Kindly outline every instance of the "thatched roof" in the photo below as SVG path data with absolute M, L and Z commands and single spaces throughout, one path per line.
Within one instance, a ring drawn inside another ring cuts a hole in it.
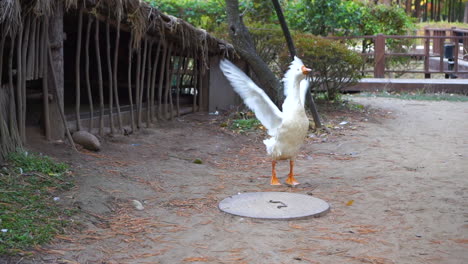
M 102 20 L 110 19 L 115 24 L 120 21 L 121 29 L 132 32 L 133 41 L 134 47 L 138 47 L 142 39 L 146 36 L 170 40 L 179 44 L 181 50 L 188 51 L 192 54 L 200 55 L 206 60 L 209 54 L 217 53 L 215 54 L 225 53 L 233 50 L 232 46 L 226 42 L 210 35 L 205 30 L 196 28 L 187 22 L 175 17 L 165 14 L 141 0 L 63 0 L 66 11 L 82 9 L 86 13 L 91 14 Z M 10 34 L 14 34 L 22 24 L 22 17 L 27 13 L 32 12 L 37 16 L 50 16 L 53 12 L 57 1 L 51 0 L 0 0 L 0 24 L 4 25 Z

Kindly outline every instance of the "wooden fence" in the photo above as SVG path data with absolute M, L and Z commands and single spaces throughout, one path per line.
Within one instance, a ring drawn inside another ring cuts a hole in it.
M 431 74 L 444 74 L 449 75 L 468 74 L 468 66 L 460 68 L 460 62 L 467 61 L 468 65 L 468 29 L 458 29 L 454 28 L 448 29 L 437 29 L 425 28 L 425 36 L 417 36 L 385 35 L 381 34 L 370 36 L 327 37 L 331 39 L 348 40 L 367 40 L 374 43 L 374 48 L 360 54 L 369 61 L 373 59 L 373 70 L 364 69 L 363 72 L 373 73 L 374 78 L 384 78 L 386 73 L 417 73 L 424 74 L 424 78 L 431 78 Z M 398 70 L 388 69 L 386 61 L 391 57 L 398 57 L 396 56 L 409 57 L 414 59 L 423 60 L 423 65 L 422 69 L 413 69 L 409 68 Z M 405 47 L 405 52 L 396 52 L 392 51 L 388 44 L 390 40 L 414 40 L 411 47 Z M 449 70 L 447 66 L 447 60 L 444 60 L 444 44 L 453 44 L 453 69 Z M 437 58 L 437 62 L 435 67 L 431 67 L 431 58 Z

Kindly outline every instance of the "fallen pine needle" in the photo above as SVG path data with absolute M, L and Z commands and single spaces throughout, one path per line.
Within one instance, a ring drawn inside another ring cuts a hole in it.
M 289 227 L 296 229 L 304 229 L 304 227 L 299 225 L 291 224 L 290 222 Z
M 367 244 L 367 241 L 361 239 L 353 238 L 341 238 L 333 237 L 319 236 L 315 236 L 317 237 L 312 237 L 318 239 L 331 240 L 335 240 L 350 241 L 358 243 Z
M 452 239 L 452 241 L 453 241 L 460 244 L 468 244 L 468 239 Z
M 81 263 L 72 260 L 62 259 L 58 260 L 61 262 L 59 263 L 66 263 L 75 264 L 79 264 Z
M 190 258 L 186 258 L 182 261 L 187 262 L 205 262 L 209 261 L 209 258 L 205 257 L 188 257 Z

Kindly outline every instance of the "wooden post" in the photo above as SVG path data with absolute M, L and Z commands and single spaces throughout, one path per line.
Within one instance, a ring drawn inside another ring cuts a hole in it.
M 76 98 L 75 105 L 76 127 L 78 131 L 81 130 L 80 110 L 81 98 L 80 71 L 81 49 L 82 30 L 83 18 L 83 13 L 81 9 L 79 10 L 78 19 L 77 39 L 76 48 L 75 73 L 75 100 Z
M 50 113 L 48 96 L 49 98 L 49 89 L 48 87 L 50 83 L 49 80 L 49 71 L 51 71 L 54 69 L 49 69 L 48 65 L 49 43 L 48 28 L 49 22 L 49 18 L 45 17 L 44 20 L 43 27 L 42 32 L 43 30 L 43 49 L 42 51 L 44 55 L 42 57 L 43 76 L 42 83 L 43 96 L 44 126 L 46 140 L 51 140 Z
M 110 26 L 109 19 L 107 19 L 106 22 L 106 47 L 108 76 L 108 80 L 109 102 L 109 115 L 110 135 L 114 134 L 114 130 L 113 109 L 113 78 L 112 67 L 111 58 L 110 31 Z
M 165 74 L 166 66 L 166 61 L 168 50 L 168 43 L 165 41 L 163 44 L 162 58 L 161 62 L 162 61 L 159 74 L 158 91 L 158 105 L 157 110 L 158 108 L 158 113 L 157 115 L 159 120 L 163 119 L 162 118 L 162 97 L 163 83 Z
M 444 39 L 440 38 L 442 39 L 439 39 L 439 46 L 440 50 L 439 55 L 439 70 L 442 74 L 444 71 Z
M 424 45 L 424 57 L 425 55 L 424 64 L 424 71 L 425 71 L 424 75 L 426 79 L 430 79 L 431 78 L 431 74 L 429 73 L 430 67 L 430 32 L 426 27 L 425 30 L 425 36 L 428 38 L 425 38 Z
M 33 73 L 34 72 L 33 68 L 34 62 L 35 45 L 36 39 L 35 41 L 36 32 L 37 27 L 38 23 L 38 18 L 35 16 L 31 14 L 32 18 L 32 25 L 30 33 L 30 39 L 28 43 L 27 68 L 27 79 L 32 79 L 34 78 Z
M 154 107 L 155 94 L 156 78 L 156 74 L 158 66 L 159 59 L 162 42 L 160 39 L 157 46 L 156 55 L 154 61 L 152 72 L 151 84 L 150 99 L 150 121 L 153 122 L 155 118 Z
M 128 92 L 130 107 L 130 119 L 132 132 L 136 131 L 135 130 L 134 112 L 133 107 L 132 83 L 131 79 L 132 73 L 132 56 L 133 52 L 132 43 L 132 39 L 133 37 L 131 32 L 130 35 L 128 49 Z
M 102 136 L 104 135 L 104 117 L 103 119 L 104 111 L 104 101 L 103 82 L 102 73 L 101 56 L 100 51 L 99 30 L 99 20 L 96 19 L 95 30 L 95 40 L 96 56 L 98 72 L 99 92 L 99 103 L 100 107 L 99 126 L 99 135 Z
M 384 78 L 385 76 L 385 38 L 383 34 L 378 34 L 375 39 L 375 49 L 374 53 L 375 63 L 374 74 L 374 78 Z
M 0 58 L 2 58 L 2 61 L 0 61 L 0 89 L 2 85 L 2 84 L 3 62 L 4 47 L 7 33 L 5 29 L 4 30 L 4 25 L 0 25 L 1 26 L 0 46 Z
M 152 58 L 153 41 L 149 41 L 149 48 L 147 58 L 148 62 L 146 78 L 146 84 L 147 82 L 146 89 L 146 127 L 149 128 L 150 126 L 150 94 L 151 80 L 152 66 L 153 66 L 151 58 Z
M 89 72 L 89 63 L 90 57 L 89 59 L 90 39 L 90 34 L 92 23 L 92 16 L 88 14 L 88 20 L 86 33 L 85 50 L 85 70 L 86 84 L 90 111 L 89 132 L 92 133 L 93 125 L 94 112 L 93 105 L 93 100 L 92 96 L 90 79 Z
M 140 95 L 140 91 L 141 79 L 140 80 L 141 72 L 141 40 L 136 51 L 137 52 L 136 71 L 136 78 L 135 85 L 136 89 L 135 96 L 136 118 L 137 128 L 140 128 L 140 124 L 138 122 L 138 118 L 140 110 L 139 99 Z
M 59 96 L 54 96 L 49 108 L 49 115 L 51 127 L 50 136 L 51 139 L 63 139 L 65 135 L 65 128 L 62 121 L 59 109 L 63 109 L 64 101 L 63 103 L 64 93 L 64 70 L 63 41 L 64 37 L 63 30 L 63 16 L 64 12 L 63 5 L 63 1 L 55 1 L 55 9 L 50 18 L 48 29 L 49 39 L 52 61 L 51 66 L 49 69 L 48 83 L 51 90 L 55 95 L 54 88 Z M 55 83 L 52 79 L 52 74 L 56 76 Z
M 118 76 L 117 78 L 118 72 L 118 57 L 119 53 L 120 35 L 120 15 L 117 24 L 116 33 L 115 46 L 113 71 L 114 85 L 114 99 L 116 104 L 118 120 L 118 127 L 120 132 L 124 131 L 123 130 L 122 120 L 120 108 L 118 89 Z
M 148 49 L 148 38 L 144 38 L 144 45 L 142 61 L 141 72 L 141 76 L 137 77 L 140 78 L 140 92 L 138 100 L 139 100 L 138 117 L 137 121 L 138 125 L 138 127 L 142 128 L 142 115 L 143 107 L 142 109 L 143 103 L 143 98 L 145 86 L 146 63 L 147 59 Z
M 16 47 L 16 61 L 17 65 L 16 80 L 17 81 L 16 86 L 16 104 L 17 122 L 19 134 L 23 143 L 26 137 L 25 132 L 25 125 L 24 127 L 25 120 L 23 120 L 24 115 L 23 114 L 23 109 L 22 102 L 23 104 L 22 96 L 23 78 L 26 78 L 23 76 L 22 57 L 23 27 L 24 26 L 20 25 L 17 35 L 18 35 L 18 39 Z M 12 46 L 11 49 L 14 49 L 14 46 Z
M 173 47 L 173 43 L 170 42 L 168 43 L 169 47 L 167 52 L 166 65 L 165 63 L 166 71 L 166 83 L 165 87 L 164 104 L 164 120 L 168 120 L 167 116 L 169 111 L 168 107 L 169 105 L 169 94 L 171 89 L 172 73 L 172 65 L 171 60 Z M 168 118 L 172 120 L 172 116 Z
M 26 98 L 26 90 L 27 72 L 26 68 L 27 58 L 28 49 L 27 49 L 29 40 L 31 21 L 31 15 L 28 15 L 25 19 L 25 26 L 24 37 L 22 45 L 22 69 L 23 71 L 22 76 L 23 76 L 21 92 L 23 110 L 22 111 L 23 116 L 22 120 L 25 121 L 26 119 L 26 109 L 27 105 Z M 44 32 L 42 31 L 40 45 L 43 51 L 45 43 L 43 38 L 44 38 L 43 34 Z M 43 69 L 42 72 L 42 76 L 43 78 L 44 67 L 40 67 Z M 22 124 L 25 126 L 25 123 Z M 0 58 L 2 57 L 0 54 Z M 25 139 L 22 140 L 25 141 Z

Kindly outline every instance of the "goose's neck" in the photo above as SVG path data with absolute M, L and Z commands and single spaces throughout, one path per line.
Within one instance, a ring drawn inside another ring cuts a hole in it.
M 300 86 L 300 80 L 296 79 L 295 79 L 293 83 L 293 85 L 289 91 L 288 89 L 288 94 L 284 102 L 284 106 L 288 105 L 290 107 L 294 105 L 301 105 Z

